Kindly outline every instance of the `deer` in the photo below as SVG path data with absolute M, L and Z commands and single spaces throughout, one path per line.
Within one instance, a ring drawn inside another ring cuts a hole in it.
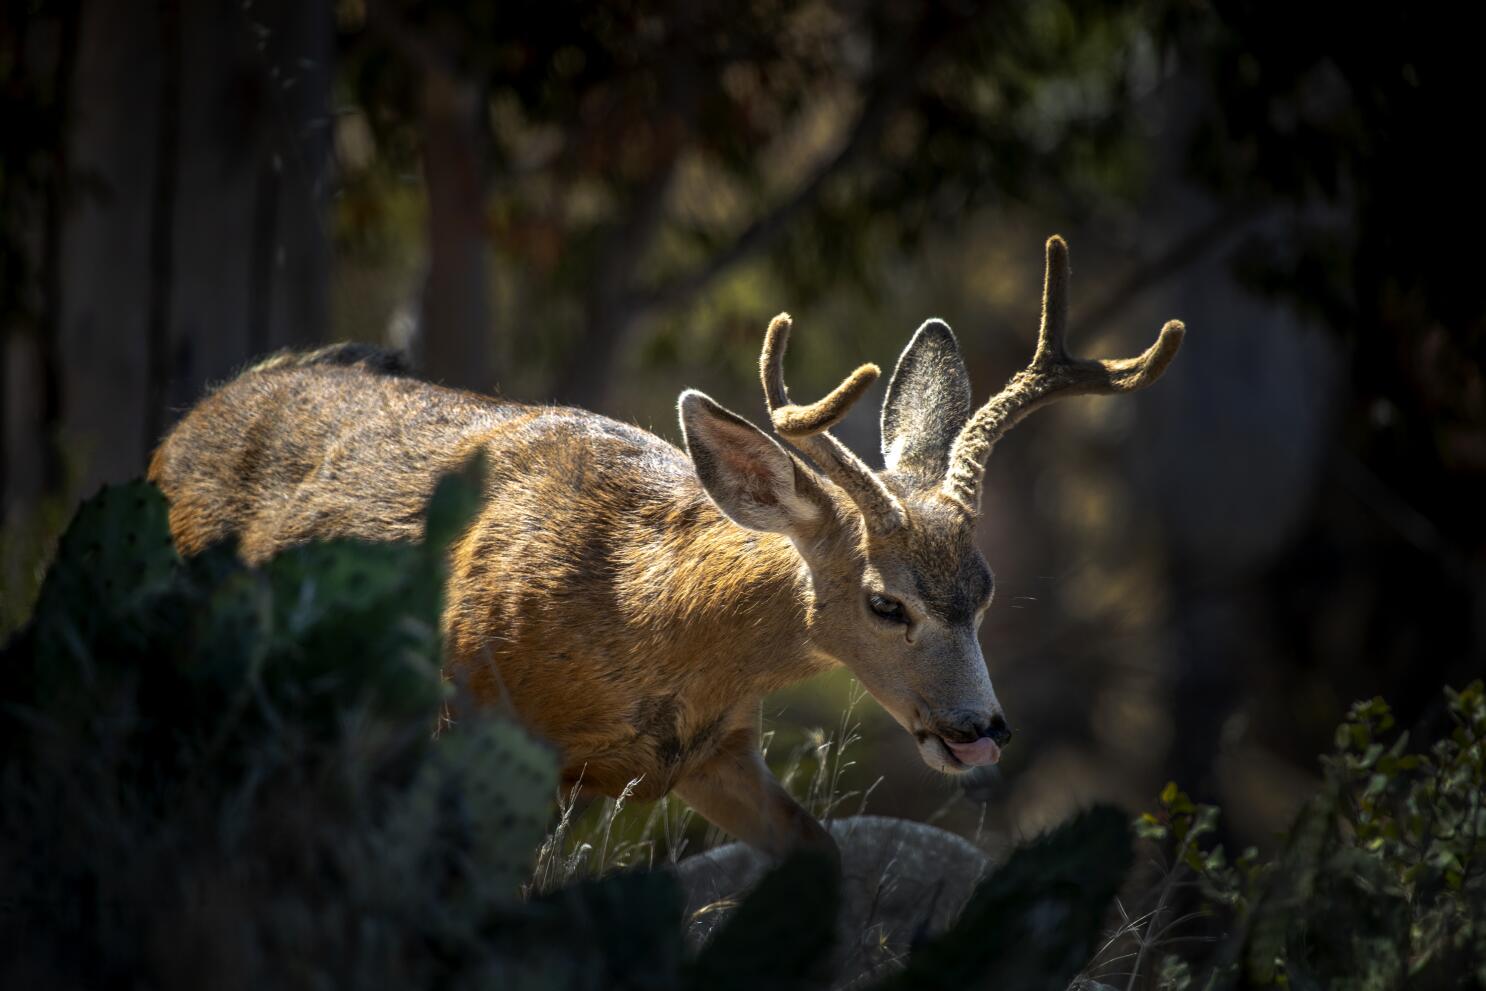
M 483 450 L 488 465 L 478 512 L 450 547 L 442 618 L 446 671 L 480 704 L 507 706 L 559 751 L 563 786 L 581 794 L 654 800 L 673 792 L 719 829 L 775 857 L 800 849 L 835 850 L 830 834 L 773 777 L 760 751 L 762 701 L 771 691 L 843 665 L 908 734 L 928 767 L 951 776 L 996 763 L 1013 735 L 981 649 L 977 630 L 994 596 L 993 573 L 973 540 L 987 460 L 998 439 L 1035 409 L 1068 396 L 1134 393 L 1159 379 L 1177 353 L 1185 326 L 1169 320 L 1143 355 L 1115 360 L 1073 359 L 1065 349 L 1069 277 L 1068 246 L 1056 235 L 1047 241 L 1041 326 L 1031 363 L 977 410 L 958 341 L 946 323 L 932 318 L 919 327 L 897 361 L 881 411 L 883 469 L 874 470 L 831 433 L 881 372 L 864 364 L 816 403 L 796 405 L 785 386 L 784 360 L 793 320 L 781 313 L 765 332 L 759 368 L 773 436 L 693 388 L 679 394 L 681 448 L 633 425 L 574 408 L 527 404 L 421 382 L 396 355 L 352 344 L 270 358 L 206 395 L 157 446 L 147 473 L 167 496 L 172 537 L 187 556 L 230 537 L 250 564 L 304 541 L 332 539 L 420 540 L 425 505 L 440 477 Z

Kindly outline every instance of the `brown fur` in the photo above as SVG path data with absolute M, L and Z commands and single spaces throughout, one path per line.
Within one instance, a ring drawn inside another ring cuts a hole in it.
M 444 619 L 448 667 L 483 702 L 509 705 L 562 751 L 565 780 L 613 796 L 638 777 L 637 796 L 654 799 L 673 789 L 713 823 L 775 853 L 803 843 L 830 847 L 829 835 L 771 777 L 758 752 L 759 703 L 767 693 L 835 664 L 845 664 L 917 742 L 924 761 L 941 771 L 959 772 L 1010 738 L 975 632 L 993 593 L 991 572 L 971 540 L 983 459 L 999 430 L 1059 388 L 1041 385 L 1049 342 L 1063 367 L 1060 326 L 1029 369 L 972 418 L 965 367 L 948 326 L 927 321 L 901 356 L 883 408 L 885 470 L 876 473 L 827 432 L 877 371 L 861 368 L 823 402 L 800 408 L 789 404 L 781 365 L 790 322 L 781 315 L 767 333 L 762 368 L 766 397 L 783 434 L 816 462 L 811 466 L 746 421 L 693 391 L 680 397 L 685 452 L 638 428 L 580 410 L 533 406 L 439 387 L 404 376 L 398 360 L 356 344 L 272 357 L 204 398 L 160 445 L 148 473 L 170 499 L 172 535 L 187 555 L 232 536 L 249 562 L 311 539 L 414 540 L 421 535 L 425 505 L 439 477 L 483 449 L 490 467 L 482 509 L 453 547 Z M 1165 361 L 1124 382 L 1125 363 L 1106 363 L 1085 392 L 1140 387 L 1159 376 Z
M 686 770 L 713 754 L 729 734 L 754 727 L 760 697 L 818 669 L 798 635 L 777 635 L 766 645 L 737 637 L 735 629 L 801 629 L 798 561 L 784 537 L 746 532 L 727 521 L 709 502 L 682 451 L 643 431 L 580 410 L 524 406 L 331 363 L 253 369 L 204 399 L 158 448 L 148 474 L 170 498 L 172 533 L 184 554 L 234 535 L 250 563 L 312 538 L 415 539 L 421 535 L 422 512 L 438 478 L 483 446 L 491 463 L 488 500 L 473 525 L 454 547 L 446 617 L 451 667 L 487 702 L 508 699 L 536 730 L 562 746 L 567 777 L 608 795 L 640 775 L 640 797 L 662 796 Z

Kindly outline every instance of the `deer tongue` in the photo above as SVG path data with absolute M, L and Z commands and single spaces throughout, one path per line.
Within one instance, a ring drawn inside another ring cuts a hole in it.
M 959 743 L 948 740 L 944 741 L 949 749 L 961 763 L 971 766 L 977 766 L 998 763 L 1000 756 L 1000 747 L 988 737 L 982 737 L 971 743 Z

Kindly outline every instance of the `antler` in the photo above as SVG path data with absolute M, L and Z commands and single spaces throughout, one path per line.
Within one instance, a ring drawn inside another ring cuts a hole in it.
M 1016 374 L 1004 388 L 979 409 L 954 440 L 943 489 L 973 515 L 979 511 L 980 491 L 987 459 L 996 441 L 1031 411 L 1053 400 L 1074 395 L 1108 395 L 1137 391 L 1157 381 L 1175 356 L 1184 335 L 1184 325 L 1178 320 L 1167 321 L 1154 344 L 1137 358 L 1086 360 L 1069 357 L 1064 342 L 1068 311 L 1069 262 L 1067 244 L 1056 234 L 1047 241 L 1043 312 L 1037 348 L 1029 367 Z
M 792 325 L 790 314 L 782 313 L 772 320 L 767 330 L 760 360 L 761 379 L 773 426 L 776 432 L 810 457 L 824 474 L 846 491 L 876 531 L 893 530 L 903 522 L 903 507 L 872 470 L 828 431 L 843 419 L 846 413 L 880 374 L 880 369 L 871 363 L 860 366 L 826 397 L 806 407 L 790 403 L 783 372 L 783 361 Z

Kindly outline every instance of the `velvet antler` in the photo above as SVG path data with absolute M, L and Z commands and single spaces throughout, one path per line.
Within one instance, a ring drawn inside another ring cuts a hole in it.
M 1069 261 L 1067 244 L 1056 234 L 1047 241 L 1042 319 L 1036 351 L 1029 367 L 1016 374 L 1004 388 L 977 411 L 953 442 L 943 491 L 973 514 L 979 511 L 981 485 L 987 460 L 996 441 L 1031 411 L 1053 400 L 1076 395 L 1108 395 L 1137 391 L 1157 381 L 1175 356 L 1185 332 L 1181 321 L 1168 321 L 1151 347 L 1136 358 L 1096 360 L 1076 359 L 1068 354 L 1065 345 L 1068 308 Z
M 848 493 L 871 527 L 880 531 L 895 530 L 903 521 L 903 507 L 872 470 L 828 431 L 843 419 L 846 413 L 880 374 L 879 368 L 871 363 L 860 366 L 826 397 L 806 407 L 790 403 L 783 372 L 783 361 L 792 325 L 791 317 L 783 312 L 772 320 L 767 330 L 760 360 L 761 379 L 773 426 L 777 433 L 809 456 L 824 474 Z

